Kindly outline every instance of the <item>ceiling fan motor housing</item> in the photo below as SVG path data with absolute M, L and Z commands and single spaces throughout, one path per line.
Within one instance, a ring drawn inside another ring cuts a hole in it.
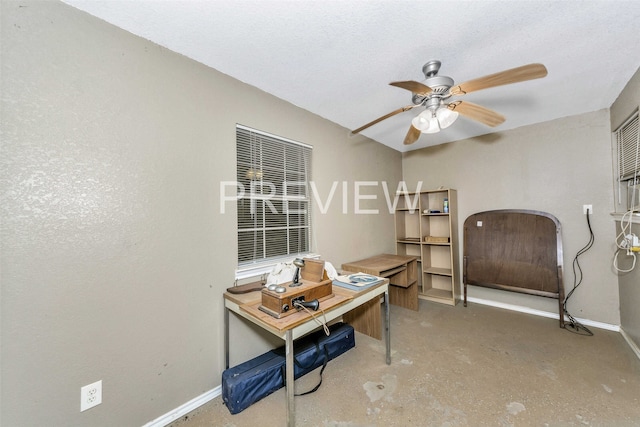
M 441 94 L 447 91 L 453 86 L 454 82 L 452 78 L 445 76 L 435 76 L 427 78 L 423 83 L 428 86 L 432 89 L 434 94 Z
M 424 65 L 422 69 L 426 79 L 424 83 L 432 89 L 434 93 L 443 93 L 453 86 L 454 82 L 452 78 L 445 76 L 439 76 L 437 75 L 441 65 L 441 61 L 437 60 L 431 60 Z
M 424 82 L 425 85 L 432 89 L 432 92 L 426 96 L 422 96 L 418 94 L 414 94 L 412 101 L 415 105 L 423 104 L 428 108 L 433 108 L 439 106 L 446 93 L 454 84 L 454 80 L 447 76 L 438 76 L 437 74 L 442 63 L 438 60 L 431 60 L 423 66 L 422 70 L 426 78 Z

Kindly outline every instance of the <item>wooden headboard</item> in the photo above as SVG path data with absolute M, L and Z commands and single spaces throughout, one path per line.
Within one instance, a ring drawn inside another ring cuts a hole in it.
M 467 285 L 480 286 L 558 299 L 560 327 L 564 327 L 563 303 L 564 301 L 562 240 L 560 223 L 553 215 L 543 212 L 528 210 L 494 210 L 473 214 L 466 219 L 464 225 L 464 262 L 463 266 L 464 306 L 467 306 Z

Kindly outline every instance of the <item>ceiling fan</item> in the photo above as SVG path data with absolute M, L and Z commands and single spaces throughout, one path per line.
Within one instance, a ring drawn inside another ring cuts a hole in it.
M 395 115 L 419 107 L 425 107 L 424 111 L 414 118 L 404 141 L 405 146 L 414 143 L 422 133 L 435 133 L 451 125 L 457 118 L 459 114 L 482 123 L 490 127 L 494 127 L 504 122 L 505 117 L 494 111 L 473 103 L 460 100 L 449 102 L 449 98 L 484 89 L 541 78 L 547 76 L 547 70 L 544 65 L 536 63 L 526 65 L 496 73 L 455 85 L 453 78 L 437 75 L 442 62 L 436 60 L 431 60 L 424 65 L 422 70 L 426 78 L 423 83 L 415 81 L 401 81 L 389 83 L 390 85 L 411 91 L 413 104 L 395 110 L 351 132 L 351 134 L 356 134 L 369 127 Z

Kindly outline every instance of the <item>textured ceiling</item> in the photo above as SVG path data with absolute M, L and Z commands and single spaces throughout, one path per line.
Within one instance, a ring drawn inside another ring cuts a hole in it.
M 63 0 L 69 4 L 126 30 L 193 59 L 350 129 L 354 129 L 402 106 L 411 105 L 411 92 L 387 85 L 391 81 L 406 80 L 423 81 L 422 66 L 432 58 L 442 61 L 440 74 L 452 77 L 457 83 L 530 63 L 543 63 L 550 73 L 545 78 L 479 91 L 457 98 L 476 103 L 499 112 L 506 117 L 506 122 L 494 129 L 461 117 L 449 128 L 437 134 L 424 134 L 414 145 L 404 146 L 403 141 L 411 120 L 422 108 L 402 113 L 368 128 L 363 134 L 385 145 L 404 151 L 597 110 L 610 107 L 640 64 L 640 2 L 615 0 L 494 1 L 418 0 L 297 0 L 220 0 L 198 1 L 146 0 Z

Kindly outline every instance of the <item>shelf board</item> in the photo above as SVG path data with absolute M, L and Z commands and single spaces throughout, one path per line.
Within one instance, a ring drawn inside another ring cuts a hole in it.
M 452 270 L 449 268 L 444 268 L 430 267 L 425 269 L 424 268 L 424 273 L 437 275 L 444 276 L 452 276 Z
M 441 304 L 444 304 L 454 306 L 456 305 L 457 301 L 456 301 L 452 299 L 447 299 L 435 297 L 427 296 L 429 295 L 419 294 L 417 298 L 421 299 L 434 302 Z
M 416 240 L 416 238 L 399 238 L 398 240 L 397 238 L 397 243 L 412 244 L 420 244 L 432 246 L 451 246 L 451 242 L 427 242 L 419 240 Z
M 455 306 L 455 302 L 453 298 L 453 294 L 451 291 L 440 289 L 434 288 L 430 288 L 424 292 L 419 294 L 419 297 L 423 299 L 442 303 L 442 301 Z
M 416 237 L 417 238 L 413 238 L 407 237 L 409 238 L 400 238 L 396 241 L 399 243 L 421 244 L 419 243 L 421 243 L 420 239 Z

